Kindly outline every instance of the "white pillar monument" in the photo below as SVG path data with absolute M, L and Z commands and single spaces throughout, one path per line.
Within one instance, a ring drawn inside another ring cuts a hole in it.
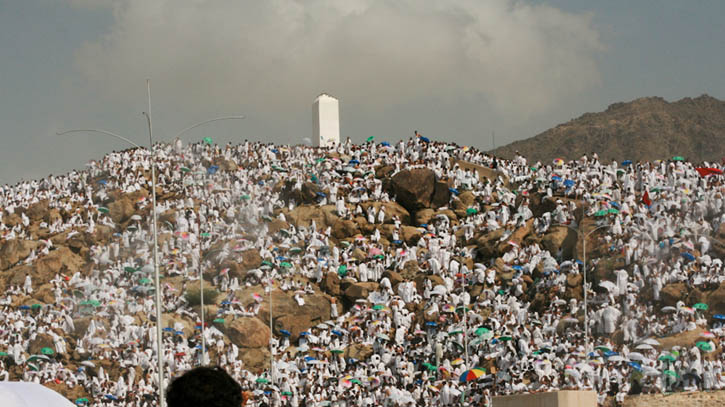
M 339 103 L 337 99 L 327 94 L 323 93 L 315 99 L 313 106 L 313 133 L 312 142 L 315 147 L 332 147 L 338 145 L 340 141 L 339 114 Z

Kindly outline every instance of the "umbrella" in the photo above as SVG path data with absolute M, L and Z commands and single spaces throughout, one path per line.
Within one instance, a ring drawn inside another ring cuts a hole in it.
M 144 284 L 150 284 L 151 282 L 152 281 L 148 278 L 143 278 L 139 280 L 139 283 Z
M 661 311 L 666 313 L 670 312 L 674 312 L 678 310 L 674 307 L 670 306 L 666 306 L 662 308 Z
M 281 262 L 280 265 L 280 267 L 287 268 L 291 268 L 292 266 L 292 264 L 288 262 Z
M 644 355 L 638 352 L 631 352 L 628 354 L 628 358 L 631 360 L 642 361 L 645 359 Z M 645 346 L 649 346 L 651 345 L 647 345 Z
M 711 339 L 715 337 L 715 334 L 711 332 L 707 331 L 700 333 L 700 336 L 704 338 Z
M 486 374 L 485 370 L 479 368 L 475 368 L 473 369 L 467 370 L 463 372 L 459 378 L 460 383 L 461 382 L 469 382 L 477 379 L 485 375 Z
M 641 343 L 650 345 L 654 346 L 658 346 L 661 344 L 656 339 L 652 338 L 648 338 L 643 340 L 642 339 Z
M 39 360 L 50 361 L 50 359 L 48 356 L 44 355 L 32 355 L 26 360 L 29 362 L 36 360 Z
M 218 323 L 223 324 L 225 323 L 225 319 L 223 318 L 217 318 L 213 320 L 213 323 Z
M 348 270 L 347 266 L 345 265 L 340 265 L 338 268 L 338 274 L 343 277 L 347 274 Z
M 673 362 L 676 360 L 674 356 L 670 354 L 662 354 L 658 359 L 658 360 L 663 361 Z
M 610 281 L 605 281 L 607 280 L 599 282 L 599 286 L 600 286 L 608 290 L 609 291 L 617 291 L 617 287 L 616 284 Z
M 124 266 L 124 271 L 129 273 L 133 273 L 139 270 L 136 269 L 136 268 L 128 266 L 126 266 L 125 268 Z
M 696 344 L 697 347 L 702 350 L 708 352 L 712 351 L 713 349 L 712 345 L 710 343 L 702 341 L 698 341 Z
M 466 214 L 469 215 L 474 215 L 478 213 L 478 210 L 475 208 L 469 208 L 466 210 Z
M 636 346 L 636 349 L 641 350 L 652 350 L 655 348 L 651 345 L 647 344 L 640 344 Z
M 291 335 L 290 331 L 284 329 L 280 329 L 280 333 L 285 336 L 291 336 Z
M 102 213 L 107 214 L 111 211 L 108 210 L 110 209 L 106 207 L 98 207 L 98 209 L 97 210 Z
M 464 363 L 464 360 L 462 358 L 458 358 L 454 360 L 451 363 L 452 366 L 456 366 Z
M 675 371 L 671 370 L 665 370 L 663 373 L 672 377 L 678 377 L 677 373 Z
M 431 371 L 433 371 L 437 370 L 437 366 L 434 365 L 430 363 L 426 362 L 425 361 L 422 365 L 422 366 Z
M 595 212 L 594 216 L 598 217 L 605 216 L 609 213 L 608 212 L 607 210 L 600 210 L 596 212 Z
M 55 352 L 52 348 L 46 347 L 45 347 L 41 349 L 41 354 L 46 355 L 51 355 L 55 354 Z
M 713 314 L 713 319 L 720 320 L 725 320 L 725 315 L 721 314 L 715 314 L 714 316 Z
M 630 160 L 624 160 L 622 163 L 623 166 L 631 165 L 632 163 L 632 161 Z
M 475 335 L 480 336 L 491 331 L 489 329 L 485 327 L 480 327 L 476 329 L 474 333 Z
M 684 157 L 680 156 L 675 156 L 671 159 L 674 161 L 685 161 Z
M 213 144 L 213 139 L 210 137 L 204 137 L 203 140 L 203 142 L 209 145 Z
M 693 308 L 704 311 L 708 310 L 708 305 L 704 303 L 697 303 L 693 305 Z
M 610 362 L 623 362 L 628 360 L 622 356 L 618 355 L 614 355 L 609 357 L 606 359 Z
M 598 350 L 599 350 L 603 352 L 611 352 L 611 349 L 607 347 L 603 346 L 598 346 L 593 349 Z
M 685 252 L 681 253 L 681 256 L 688 261 L 693 261 L 695 260 L 695 256 L 688 252 Z
M 265 384 L 269 383 L 269 380 L 265 378 L 261 377 L 259 378 L 257 378 L 255 382 L 257 382 L 255 383 Z

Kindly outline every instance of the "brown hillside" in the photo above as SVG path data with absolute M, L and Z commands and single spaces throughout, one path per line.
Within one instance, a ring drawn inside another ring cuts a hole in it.
M 659 97 L 645 97 L 626 103 L 616 103 L 609 106 L 605 112 L 587 113 L 575 119 L 548 130 L 534 137 L 509 144 L 492 151 L 498 156 L 511 159 L 517 150 L 532 162 L 550 163 L 554 158 L 575 159 L 595 151 L 602 160 L 654 160 L 682 156 L 693 162 L 721 160 L 725 155 L 725 102 L 707 95 L 694 98 L 685 98 L 671 103 Z

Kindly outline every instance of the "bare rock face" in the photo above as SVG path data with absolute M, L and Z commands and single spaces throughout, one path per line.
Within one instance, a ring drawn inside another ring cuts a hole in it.
M 542 239 L 542 246 L 551 253 L 556 254 L 561 247 L 563 258 L 572 258 L 575 254 L 575 248 L 577 240 L 577 233 L 565 226 L 552 226 Z
M 135 210 L 134 205 L 131 200 L 128 196 L 124 196 L 119 199 L 107 205 L 110 212 L 111 219 L 116 223 L 122 223 L 128 220 L 134 214 Z
M 344 290 L 344 295 L 349 301 L 353 302 L 359 299 L 366 299 L 371 291 L 376 291 L 379 285 L 377 282 L 358 282 L 350 285 Z
M 14 239 L 5 242 L 0 248 L 0 270 L 5 270 L 13 266 L 19 261 L 24 259 L 30 255 L 31 251 L 37 248 L 40 244 L 39 242 L 27 240 Z
M 372 346 L 368 345 L 360 344 L 354 344 L 345 349 L 344 357 L 347 359 L 351 358 L 359 361 L 363 361 L 370 357 L 374 352 Z
M 260 266 L 263 259 L 261 257 L 258 249 L 250 249 L 243 252 L 241 256 L 242 260 L 240 264 L 243 271 L 248 271 L 256 268 Z
M 322 290 L 330 295 L 335 296 L 341 296 L 340 283 L 340 279 L 338 274 L 334 272 L 328 272 L 323 278 L 321 282 L 321 286 Z
M 41 350 L 46 347 L 55 350 L 53 340 L 51 336 L 47 334 L 38 334 L 34 340 L 29 343 L 28 352 L 29 354 L 33 355 L 37 354 L 41 354 Z
M 261 347 L 259 348 L 244 348 L 240 349 L 240 357 L 242 360 L 246 369 L 256 374 L 260 373 L 269 367 L 270 355 L 268 347 Z
M 246 317 L 234 320 L 229 324 L 227 332 L 230 339 L 233 343 L 240 347 L 247 348 L 256 348 L 268 346 L 271 334 L 269 327 L 257 318 L 252 318 Z
M 35 222 L 45 218 L 49 210 L 49 200 L 43 200 L 28 207 L 26 211 L 26 215 L 30 218 L 31 221 Z
M 375 207 L 376 213 L 383 209 L 385 213 L 384 223 L 388 223 L 392 221 L 392 217 L 394 216 L 398 217 L 403 224 L 408 224 L 410 221 L 410 212 L 406 208 L 395 202 L 372 202 L 368 201 L 361 204 L 362 209 L 367 213 L 368 208 L 371 206 Z M 377 222 L 377 216 L 376 219 Z
M 391 187 L 396 197 L 396 201 L 404 207 L 410 212 L 414 212 L 418 210 L 431 207 L 436 186 L 436 179 L 435 174 L 432 170 L 425 168 L 416 168 L 414 169 L 401 171 L 392 177 L 392 182 Z
M 689 291 L 687 286 L 683 283 L 672 283 L 664 286 L 660 293 L 660 297 L 663 303 L 670 306 L 675 306 L 677 302 L 681 300 L 685 301 L 688 295 Z

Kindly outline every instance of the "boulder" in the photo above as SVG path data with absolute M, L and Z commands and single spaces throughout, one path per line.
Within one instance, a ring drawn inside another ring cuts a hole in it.
M 41 354 L 41 350 L 46 347 L 55 350 L 55 346 L 53 342 L 53 338 L 48 334 L 37 334 L 34 340 L 30 341 L 28 348 L 28 352 L 30 355 Z
M 320 285 L 322 290 L 330 295 L 335 296 L 341 296 L 340 283 L 340 279 L 338 274 L 334 272 L 328 272 L 323 278 Z
M 564 259 L 571 259 L 576 255 L 575 250 L 577 239 L 577 233 L 565 226 L 552 226 L 542 239 L 541 242 L 544 248 L 554 255 L 556 255 L 561 247 L 562 251 L 562 255 Z
M 411 226 L 402 226 L 400 235 L 403 241 L 404 241 L 410 246 L 416 245 L 423 235 L 423 233 L 420 228 Z
M 404 281 L 405 281 L 401 275 L 401 274 L 391 270 L 387 270 L 383 272 L 382 277 L 384 278 L 388 278 L 390 282 L 393 289 L 395 289 L 397 285 Z
M 385 214 L 384 223 L 388 223 L 392 222 L 392 217 L 397 216 L 403 224 L 409 224 L 411 219 L 410 212 L 406 208 L 395 202 L 374 202 L 368 201 L 360 204 L 366 214 L 368 209 L 372 205 L 375 209 L 377 214 L 383 207 Z M 376 217 L 376 223 L 377 221 L 377 215 Z
M 432 220 L 436 212 L 432 209 L 427 208 L 419 210 L 415 213 L 415 217 L 414 226 L 419 226 L 423 224 L 427 224 L 431 223 L 431 218 Z
M 248 348 L 256 348 L 268 346 L 271 334 L 269 327 L 258 318 L 244 317 L 233 320 L 228 326 L 227 333 L 231 341 L 239 347 Z
M 244 368 L 256 374 L 260 374 L 265 370 L 269 368 L 270 356 L 269 350 L 267 346 L 263 347 L 253 348 L 240 348 L 240 358 L 244 364 Z
M 296 228 L 303 227 L 309 227 L 312 221 L 314 220 L 318 230 L 333 225 L 339 218 L 336 214 L 334 205 L 317 206 L 315 205 L 302 205 L 295 207 L 291 212 L 285 213 L 289 223 L 293 224 Z
M 28 216 L 31 221 L 35 222 L 41 220 L 45 218 L 49 210 L 49 202 L 47 199 L 36 203 L 27 208 L 26 212 L 26 216 Z
M 436 180 L 435 174 L 431 169 L 425 168 L 415 168 L 408 170 L 403 170 L 399 172 L 392 177 L 391 187 L 397 202 L 411 212 L 430 207 L 435 189 Z
M 248 271 L 256 268 L 260 266 L 263 259 L 262 259 L 258 249 L 248 249 L 241 253 L 241 261 L 240 265 L 243 271 Z
M 122 223 L 127 221 L 134 214 L 135 210 L 134 205 L 131 200 L 128 196 L 124 196 L 119 199 L 111 203 L 107 206 L 110 212 L 110 216 L 112 220 L 116 223 Z
M 349 346 L 345 349 L 344 355 L 345 359 L 353 358 L 359 361 L 364 361 L 368 359 L 374 352 L 372 346 L 370 345 L 361 344 L 357 343 Z
M 670 306 L 675 306 L 677 302 L 681 300 L 685 302 L 689 293 L 689 290 L 685 283 L 672 283 L 664 286 L 660 293 L 660 298 L 663 304 Z
M 343 220 L 338 218 L 338 219 L 332 226 L 332 236 L 338 239 L 343 239 L 354 236 L 361 233 L 358 224 L 351 220 Z
M 448 184 L 444 181 L 440 180 L 436 180 L 434 187 L 434 191 L 431 200 L 431 206 L 435 208 L 443 207 L 448 205 L 451 195 Z
M 379 283 L 375 282 L 358 282 L 352 284 L 345 289 L 344 295 L 349 301 L 354 302 L 358 299 L 366 299 L 371 291 L 375 291 L 378 289 Z
M 40 243 L 36 241 L 18 239 L 14 239 L 5 242 L 0 248 L 0 270 L 6 270 L 25 258 L 34 250 L 40 246 Z
M 407 281 L 414 279 L 419 274 L 420 270 L 418 262 L 415 260 L 408 260 L 403 266 L 403 268 L 400 274 L 403 279 Z
M 720 284 L 718 288 L 708 294 L 706 302 L 709 307 L 709 312 L 713 314 L 725 314 L 725 284 Z

